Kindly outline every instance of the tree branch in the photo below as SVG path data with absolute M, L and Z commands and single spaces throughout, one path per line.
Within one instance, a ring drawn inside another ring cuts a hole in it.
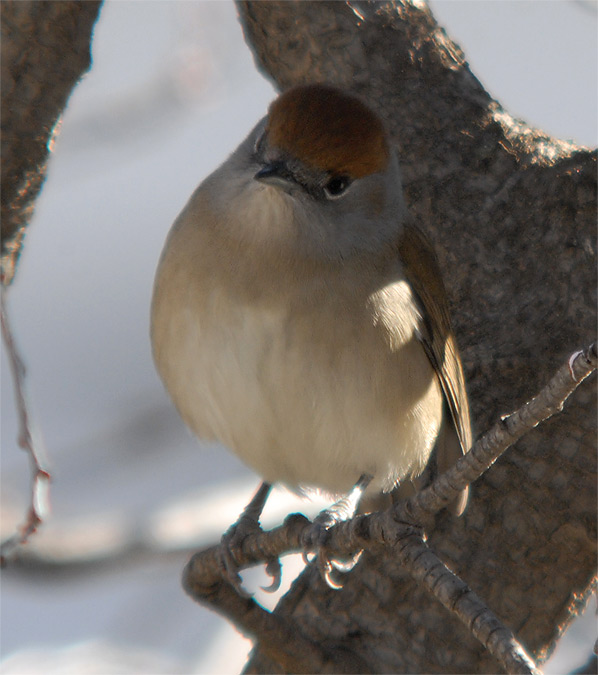
M 400 547 L 396 547 L 400 561 L 418 583 L 422 584 L 444 607 L 457 616 L 473 635 L 501 664 L 507 673 L 540 674 L 532 660 L 510 631 L 460 578 L 451 572 L 427 546 L 421 538 L 413 535 L 402 538 Z
M 4 0 L 2 4 L 1 23 L 1 79 L 2 99 L 1 122 L 2 137 L 1 202 L 1 281 L 6 285 L 12 281 L 16 264 L 22 248 L 26 226 L 32 215 L 34 203 L 45 178 L 47 162 L 58 120 L 65 106 L 72 89 L 91 64 L 90 45 L 92 30 L 102 2 L 94 0 L 56 0 L 49 3 L 44 0 Z

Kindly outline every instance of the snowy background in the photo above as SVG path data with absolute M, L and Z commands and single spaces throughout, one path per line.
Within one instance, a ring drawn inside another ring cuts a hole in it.
M 4 570 L 1 593 L 2 673 L 231 673 L 240 671 L 250 645 L 224 621 L 186 598 L 179 583 L 188 548 L 211 544 L 234 521 L 259 481 L 225 450 L 214 445 L 199 448 L 177 418 L 152 367 L 148 334 L 148 313 L 154 270 L 167 230 L 197 184 L 237 146 L 276 94 L 270 84 L 256 71 L 231 2 L 130 2 L 109 0 L 103 5 L 93 41 L 93 67 L 71 96 L 9 301 L 14 329 L 29 369 L 28 387 L 49 454 L 53 476 L 51 519 L 34 543 L 40 557 L 25 569 Z M 487 2 L 432 1 L 432 9 L 451 37 L 461 45 L 476 75 L 511 114 L 562 138 L 593 146 L 597 144 L 597 102 L 596 3 L 567 1 Z M 2 537 L 21 520 L 27 502 L 28 474 L 26 457 L 16 446 L 17 427 L 7 362 L 2 352 Z M 567 635 L 544 671 L 564 674 L 588 658 L 596 628 L 592 607 Z M 299 506 L 293 497 L 280 491 L 267 507 L 271 525 Z M 295 556 L 285 566 L 285 587 L 301 565 Z M 246 583 L 252 591 L 267 580 L 249 572 Z M 258 595 L 269 606 L 277 598 Z

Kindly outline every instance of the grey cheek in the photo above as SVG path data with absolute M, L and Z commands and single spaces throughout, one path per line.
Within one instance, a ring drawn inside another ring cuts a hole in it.
M 385 190 L 381 185 L 372 186 L 372 189 L 368 191 L 366 198 L 367 204 L 367 213 L 374 218 L 381 218 L 386 208 Z

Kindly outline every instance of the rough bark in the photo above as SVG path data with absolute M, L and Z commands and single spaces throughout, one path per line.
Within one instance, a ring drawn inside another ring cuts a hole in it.
M 22 248 L 25 229 L 32 215 L 34 203 L 44 181 L 53 133 L 73 87 L 91 64 L 90 45 L 92 30 L 102 2 L 94 0 L 83 1 L 5 0 L 1 4 L 1 82 L 2 96 L 1 119 L 2 186 L 1 210 L 2 282 L 8 285 L 14 276 L 15 266 Z
M 533 394 L 568 353 L 592 341 L 596 325 L 596 258 L 595 254 L 596 152 L 564 143 L 511 118 L 473 76 L 459 47 L 451 42 L 422 3 L 239 2 L 246 38 L 254 51 L 258 66 L 282 89 L 297 83 L 324 81 L 348 88 L 368 100 L 384 118 L 400 153 L 406 195 L 411 211 L 435 242 L 452 302 L 452 314 L 465 365 L 476 431 L 483 432 L 499 414 L 511 412 Z M 542 661 L 586 598 L 596 569 L 596 404 L 595 381 L 576 392 L 562 413 L 521 439 L 475 486 L 464 518 L 438 517 L 428 543 L 511 629 L 529 651 Z M 346 644 L 374 672 L 496 672 L 497 664 L 454 618 L 401 570 L 392 556 L 369 555 L 348 575 L 342 592 L 329 590 L 309 568 L 276 608 L 276 615 L 293 623 L 303 636 L 319 643 Z M 260 648 L 259 640 L 246 672 L 284 672 Z

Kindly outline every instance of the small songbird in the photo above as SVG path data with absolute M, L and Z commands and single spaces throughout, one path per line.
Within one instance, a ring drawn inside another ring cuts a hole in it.
M 435 448 L 437 471 L 450 467 L 471 445 L 470 416 L 461 363 L 449 318 L 447 298 L 434 252 L 424 234 L 413 225 L 405 205 L 397 157 L 380 118 L 360 100 L 331 86 L 313 84 L 284 91 L 233 154 L 197 188 L 170 231 L 157 270 L 152 307 L 151 336 L 156 367 L 183 420 L 199 438 L 222 441 L 265 481 L 239 522 L 257 522 L 272 483 L 281 483 L 296 491 L 317 488 L 336 496 L 351 495 L 342 508 L 327 510 L 317 523 L 325 528 L 352 514 L 360 497 L 387 493 L 422 474 Z M 459 514 L 465 508 L 466 492 L 452 510 Z M 233 569 L 232 556 L 223 562 Z

